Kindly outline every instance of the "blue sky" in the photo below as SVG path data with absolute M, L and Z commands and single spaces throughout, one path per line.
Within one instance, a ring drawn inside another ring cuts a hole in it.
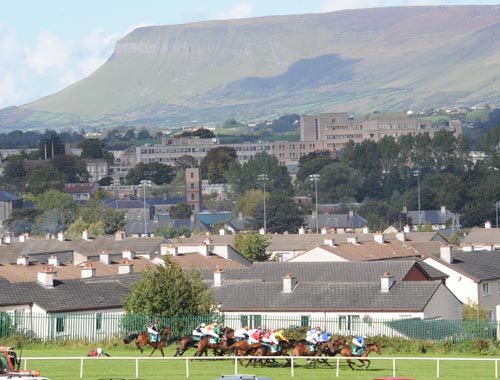
M 139 26 L 183 23 L 211 19 L 221 19 L 242 18 L 278 14 L 325 12 L 346 9 L 397 5 L 473 4 L 494 4 L 500 1 L 478 0 L 474 1 L 448 0 L 213 0 L 119 0 L 18 0 L 2 2 L 0 6 L 0 108 L 12 105 L 19 105 L 53 93 L 90 74 L 106 60 L 112 52 L 114 44 L 120 37 Z

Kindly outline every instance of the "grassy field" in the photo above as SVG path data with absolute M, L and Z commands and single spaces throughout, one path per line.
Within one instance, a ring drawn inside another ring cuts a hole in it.
M 135 360 L 97 360 L 84 361 L 84 379 L 135 379 Z M 494 362 L 469 362 L 463 361 L 448 361 L 440 363 L 440 379 L 495 379 L 495 373 Z M 151 380 L 158 379 L 186 379 L 186 361 L 139 360 L 139 378 Z M 79 379 L 80 360 L 76 359 L 72 361 L 54 360 L 46 361 L 28 360 L 28 368 L 40 370 L 43 375 L 48 377 L 52 380 L 62 380 Z M 215 379 L 222 374 L 234 374 L 234 361 L 210 361 L 189 361 L 189 378 L 203 380 Z M 340 360 L 339 379 L 371 379 L 392 376 L 392 360 L 373 360 L 369 370 L 358 369 L 354 371 L 348 368 L 344 360 Z M 436 361 L 420 361 L 396 360 L 396 376 L 420 379 L 436 379 Z M 295 365 L 295 379 L 319 380 L 335 378 L 335 360 L 331 361 L 332 368 L 320 363 L 316 368 L 309 367 L 304 360 L 299 360 Z M 56 348 L 52 347 L 44 348 L 26 348 L 23 353 L 24 358 L 34 357 L 83 356 L 91 347 L 76 348 L 70 347 Z M 238 366 L 238 373 L 249 374 L 254 374 L 271 378 L 275 380 L 291 378 L 291 367 L 282 368 L 278 366 L 262 368 L 245 367 Z M 120 348 L 105 349 L 114 357 L 123 356 L 141 356 L 138 350 Z M 167 349 L 167 356 L 173 356 L 173 349 Z M 383 356 L 397 356 L 387 352 L 383 352 Z M 142 356 L 147 357 L 150 353 L 149 349 Z M 421 357 L 433 357 L 430 355 L 421 355 Z M 447 357 L 458 357 L 451 354 Z

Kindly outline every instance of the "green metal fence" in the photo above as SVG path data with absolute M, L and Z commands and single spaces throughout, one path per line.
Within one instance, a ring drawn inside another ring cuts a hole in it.
M 468 339 L 497 339 L 500 323 L 490 321 L 469 321 L 415 318 L 386 320 L 350 315 L 331 318 L 292 314 L 285 317 L 265 314 L 227 315 L 192 316 L 159 318 L 162 325 L 172 329 L 174 338 L 190 335 L 193 329 L 202 322 L 206 323 L 216 320 L 234 329 L 245 326 L 271 328 L 305 328 L 309 326 L 319 326 L 337 335 L 357 335 L 399 337 L 410 339 L 462 341 Z M 0 339 L 15 334 L 45 341 L 66 340 L 83 340 L 94 342 L 116 338 L 121 339 L 131 334 L 145 331 L 153 317 L 117 313 L 53 314 L 41 314 L 18 312 L 11 313 L 0 312 Z

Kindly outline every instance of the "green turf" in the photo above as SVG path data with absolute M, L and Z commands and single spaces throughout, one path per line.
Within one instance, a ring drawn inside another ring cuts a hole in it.
M 96 360 L 84 361 L 84 379 L 90 379 L 94 380 L 116 378 L 135 379 L 135 360 Z M 494 362 L 477 362 L 455 361 L 440 363 L 440 379 L 493 379 L 495 375 Z M 139 379 L 186 379 L 186 361 L 148 361 L 139 361 Z M 79 379 L 80 360 L 76 359 L 74 361 L 60 360 L 42 361 L 28 360 L 28 368 L 40 370 L 43 375 L 48 377 L 52 380 L 60 380 Z M 189 361 L 190 379 L 215 379 L 222 374 L 234 374 L 234 361 L 224 361 Z M 345 361 L 341 359 L 340 364 L 339 379 L 370 379 L 392 376 L 392 360 L 373 360 L 370 369 L 366 371 L 359 369 L 353 371 L 347 367 Z M 436 379 L 436 361 L 418 361 L 396 360 L 397 376 L 411 377 L 417 379 Z M 308 366 L 304 360 L 298 360 L 295 366 L 295 379 L 330 379 L 335 378 L 335 359 L 331 362 L 333 369 L 321 363 L 315 368 Z M 22 354 L 27 358 L 31 357 L 82 356 L 89 348 L 79 348 L 65 347 L 60 349 L 52 348 L 26 348 Z M 291 378 L 291 369 L 275 366 L 263 368 L 244 367 L 238 366 L 239 373 L 254 374 L 271 378 L 275 380 Z M 113 356 L 141 356 L 137 350 L 118 348 L 106 350 Z M 173 350 L 168 348 L 166 355 L 173 356 Z M 147 357 L 150 353 L 149 348 L 142 356 Z M 420 355 L 424 357 L 433 357 L 430 355 Z M 390 356 L 385 351 L 384 356 Z

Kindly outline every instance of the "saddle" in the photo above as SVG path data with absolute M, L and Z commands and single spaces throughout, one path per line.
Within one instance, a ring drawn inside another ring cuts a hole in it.
M 279 346 L 275 346 L 271 344 L 266 342 L 262 342 L 262 345 L 268 347 L 269 347 L 269 348 L 271 352 L 271 353 L 275 353 L 279 351 Z
M 352 354 L 354 356 L 360 356 L 364 353 L 365 349 L 364 347 L 358 347 L 354 345 L 351 346 Z
M 314 352 L 316 351 L 316 345 L 314 344 L 308 343 L 308 346 L 307 344 L 309 351 Z
M 159 334 L 158 335 L 150 333 L 149 332 L 150 342 L 155 343 L 157 343 L 161 338 Z

